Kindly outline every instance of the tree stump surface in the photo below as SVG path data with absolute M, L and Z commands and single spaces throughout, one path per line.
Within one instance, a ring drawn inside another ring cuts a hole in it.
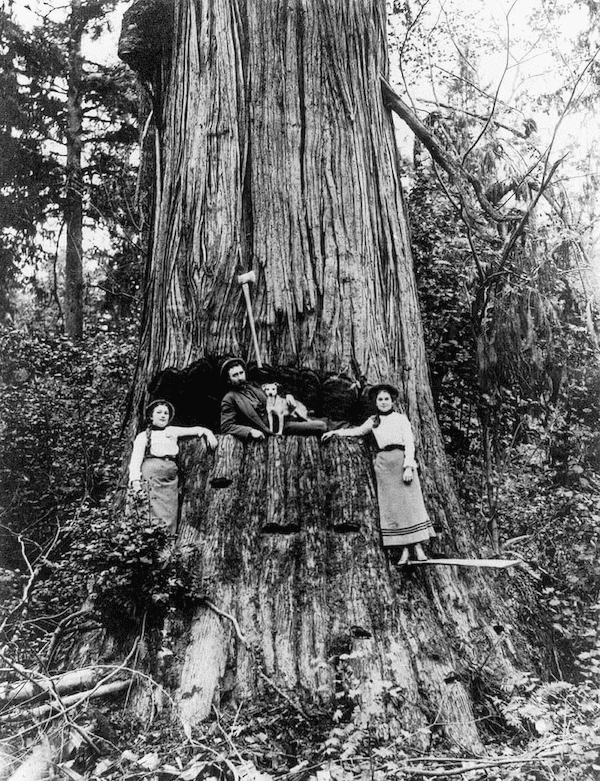
M 439 728 L 466 750 L 478 752 L 482 749 L 467 689 L 453 673 L 457 666 L 477 665 L 477 649 L 492 655 L 496 671 L 511 668 L 501 645 L 493 646 L 488 623 L 477 617 L 470 603 L 471 595 L 482 601 L 482 585 L 472 573 L 460 578 L 448 568 L 429 568 L 409 573 L 389 565 L 380 541 L 376 493 L 369 450 L 361 440 L 334 439 L 322 444 L 317 437 L 285 437 L 242 443 L 230 436 L 220 436 L 217 453 L 211 456 L 200 442 L 190 441 L 182 446 L 181 471 L 185 487 L 178 544 L 195 552 L 191 559 L 205 585 L 208 602 L 198 604 L 175 652 L 175 696 L 183 720 L 194 724 L 210 717 L 213 705 L 221 707 L 229 700 L 258 700 L 274 696 L 264 677 L 305 707 L 336 707 L 363 725 L 391 735 L 407 728 L 417 739 Z M 218 488 L 213 483 L 225 466 L 230 481 Z

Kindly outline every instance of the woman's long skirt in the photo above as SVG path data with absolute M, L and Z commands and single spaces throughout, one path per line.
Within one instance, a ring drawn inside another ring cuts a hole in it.
M 436 535 L 426 510 L 417 471 L 413 468 L 413 478 L 411 483 L 404 483 L 402 478 L 404 467 L 404 451 L 399 449 L 387 451 L 378 451 L 374 462 L 383 547 L 404 546 L 426 541 Z
M 143 461 L 141 470 L 145 488 L 148 494 L 150 518 L 164 526 L 169 533 L 176 534 L 178 511 L 178 472 L 175 461 L 156 458 L 148 458 Z

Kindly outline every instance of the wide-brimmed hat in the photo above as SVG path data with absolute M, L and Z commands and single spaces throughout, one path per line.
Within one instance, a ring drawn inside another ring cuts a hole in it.
M 390 384 L 386 383 L 380 383 L 369 388 L 367 393 L 370 400 L 374 402 L 379 392 L 384 391 L 388 392 L 393 400 L 397 399 L 399 395 L 398 389 L 394 386 Z
M 228 375 L 229 369 L 237 365 L 241 365 L 246 372 L 247 368 L 246 363 L 243 359 L 235 357 L 225 359 L 221 365 L 220 371 L 220 375 L 221 379 L 226 381 L 229 379 Z
M 172 421 L 175 415 L 175 409 L 173 405 L 168 401 L 164 399 L 155 399 L 148 403 L 145 410 L 145 416 L 147 421 L 151 423 L 151 418 L 153 410 L 158 406 L 162 405 L 167 407 L 169 414 L 169 423 Z

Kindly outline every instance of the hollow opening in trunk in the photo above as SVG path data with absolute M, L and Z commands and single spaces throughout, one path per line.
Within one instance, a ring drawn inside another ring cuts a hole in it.
M 365 394 L 366 385 L 354 380 L 346 375 L 316 371 L 307 367 L 276 366 L 264 365 L 259 368 L 255 363 L 249 362 L 247 369 L 248 380 L 259 385 L 270 381 L 279 384 L 279 396 L 290 394 L 306 406 L 311 417 L 326 418 L 333 423 L 359 423 L 375 411 Z M 199 360 L 182 370 L 168 368 L 155 375 L 149 383 L 147 400 L 162 398 L 172 403 L 177 413 L 173 422 L 177 425 L 203 425 L 218 433 L 220 429 L 220 402 L 230 386 L 220 377 L 220 367 L 225 357 L 208 357 Z M 139 410 L 140 425 L 143 419 L 143 410 Z

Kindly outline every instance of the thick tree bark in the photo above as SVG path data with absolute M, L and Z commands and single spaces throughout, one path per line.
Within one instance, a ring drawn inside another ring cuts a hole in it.
M 253 268 L 258 276 L 253 295 L 262 358 L 273 365 L 291 364 L 397 383 L 415 431 L 424 493 L 444 550 L 469 555 L 468 533 L 461 518 L 433 410 L 392 123 L 381 96 L 380 77 L 387 72 L 385 3 L 378 0 L 269 0 L 182 0 L 172 5 L 172 52 L 153 82 L 154 110 L 160 141 L 140 367 L 134 396 L 141 404 L 153 377 L 170 366 L 180 370 L 207 355 L 252 354 L 238 274 Z M 438 729 L 469 751 L 482 750 L 468 688 L 469 674 L 489 679 L 511 673 L 510 656 L 490 626 L 504 619 L 481 575 L 449 568 L 415 568 L 408 576 L 389 568 L 381 546 L 370 456 L 362 442 L 294 438 L 242 445 L 222 436 L 214 466 L 199 445 L 185 445 L 181 544 L 191 548 L 209 599 L 198 608 L 180 642 L 172 684 L 184 719 L 193 722 L 210 716 L 212 703 L 282 691 L 305 704 L 343 702 L 347 716 L 383 731 Z M 134 7 L 156 13 L 157 4 L 138 0 Z
M 380 74 L 387 70 L 385 5 L 377 0 L 333 1 L 322 3 L 240 1 L 198 3 L 186 0 L 172 6 L 174 37 L 171 56 L 153 93 L 163 100 L 153 108 L 161 140 L 156 193 L 158 199 L 151 238 L 146 301 L 136 399 L 139 405 L 151 378 L 168 367 L 183 368 L 206 355 L 241 354 L 252 357 L 250 336 L 237 274 L 253 267 L 259 278 L 252 293 L 263 360 L 273 365 L 289 363 L 398 383 L 435 488 L 443 497 L 436 511 L 443 528 L 449 529 L 445 515 L 457 510 L 437 426 L 430 390 L 391 117 L 381 99 Z M 140 0 L 133 7 L 157 14 L 157 3 Z M 172 26 L 165 4 L 161 6 L 165 30 Z
M 277 686 L 309 710 L 317 706 L 339 709 L 379 735 L 408 730 L 426 745 L 432 730 L 439 729 L 466 751 L 480 752 L 481 747 L 469 693 L 469 679 L 487 653 L 486 670 L 499 677 L 511 670 L 488 619 L 473 606 L 490 602 L 482 577 L 447 567 L 406 572 L 389 565 L 380 542 L 376 496 L 370 457 L 361 440 L 335 439 L 323 445 L 315 438 L 292 438 L 244 445 L 225 435 L 213 462 L 201 444 L 186 445 L 182 466 L 185 482 L 180 541 L 183 549 L 196 551 L 193 560 L 207 600 L 200 603 L 178 645 L 171 675 L 183 720 L 194 723 L 211 716 L 212 708 L 232 699 L 260 698 L 268 702 Z M 214 475 L 223 476 L 223 461 L 218 452 L 226 453 L 229 481 L 213 483 Z M 496 611 L 493 622 L 502 623 L 502 614 Z
M 81 45 L 84 26 L 81 11 L 81 0 L 71 0 L 71 9 L 67 58 L 67 102 L 66 153 L 66 185 L 64 209 L 64 217 L 66 228 L 66 245 L 64 307 L 64 329 L 67 336 L 79 340 L 83 334 L 83 293 L 84 289 L 82 256 L 83 190 L 81 165 L 82 143 L 82 106 L 81 102 L 83 73 Z

